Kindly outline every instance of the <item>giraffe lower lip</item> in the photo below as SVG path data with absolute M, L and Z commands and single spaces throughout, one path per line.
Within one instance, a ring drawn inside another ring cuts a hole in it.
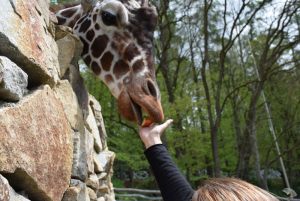
M 140 106 L 132 100 L 131 96 L 130 98 L 131 102 L 131 106 L 133 110 L 135 117 L 137 121 L 138 125 L 142 125 L 143 121 L 143 116 L 141 106 Z

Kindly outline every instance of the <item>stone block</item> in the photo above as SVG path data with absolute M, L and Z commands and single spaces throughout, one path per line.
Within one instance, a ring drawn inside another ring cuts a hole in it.
M 105 127 L 104 122 L 102 115 L 102 109 L 100 104 L 91 94 L 89 97 L 90 102 L 89 103 L 93 113 L 94 117 L 95 117 L 98 128 L 99 134 L 100 134 L 100 138 L 102 143 L 102 150 L 107 149 L 107 144 L 106 139 L 107 141 L 107 135 Z
M 49 1 L 39 0 L 29 0 L 25 1 L 19 0 L 6 0 L 1 2 L 0 33 L 0 54 L 9 58 L 13 61 L 27 73 L 29 77 L 29 84 L 35 86 L 47 83 L 52 84 L 58 80 L 59 65 L 58 60 L 58 49 L 54 39 L 48 31 L 49 19 Z
M 71 62 L 75 53 L 76 43 L 74 36 L 70 33 L 69 32 L 66 36 L 56 41 L 59 51 L 59 56 L 60 72 L 60 77 L 62 78 L 65 74 L 68 69 L 69 69 L 70 65 Z
M 91 134 L 86 130 L 84 130 L 86 131 L 81 133 L 79 132 L 74 132 L 73 135 L 73 147 L 74 145 L 73 154 L 73 159 L 72 174 L 72 178 L 74 178 L 78 179 L 82 181 L 86 181 L 89 173 L 94 173 L 93 152 L 93 138 Z
M 115 153 L 110 151 L 104 151 L 99 154 L 94 154 L 94 157 L 97 162 L 97 166 L 98 166 L 102 167 L 98 169 L 102 169 L 104 172 L 109 173 L 111 172 L 113 168 L 113 164 L 115 156 Z
M 0 176 L 0 200 L 3 201 L 30 201 L 30 200 L 15 192 L 13 188 L 9 185 L 8 181 L 1 175 Z
M 90 106 L 89 107 L 89 114 L 86 119 L 86 126 L 88 130 L 92 133 L 94 140 L 94 148 L 97 153 L 99 153 L 102 149 L 102 143 L 100 138 L 100 134 L 98 128 L 97 123 L 92 110 Z
M 88 192 L 90 200 L 93 201 L 97 201 L 97 195 L 95 191 L 93 189 L 89 188 L 88 187 Z
M 85 183 L 82 182 L 78 180 L 72 179 L 70 183 L 70 186 L 65 193 L 63 197 L 62 201 L 90 201 L 88 189 Z
M 29 199 L 36 200 L 51 201 L 60 201 L 65 191 L 68 187 L 71 175 L 72 157 L 72 147 L 71 130 L 63 109 L 61 102 L 55 97 L 54 93 L 48 86 L 44 86 L 35 91 L 31 94 L 25 97 L 17 104 L 13 107 L 8 107 L 0 108 L 0 171 L 9 181 L 14 188 L 21 189 L 27 192 Z
M 87 186 L 95 190 L 97 190 L 99 187 L 99 180 L 96 174 L 93 174 L 89 175 L 89 177 L 86 182 Z
M 95 150 L 93 154 L 94 158 L 93 156 L 94 166 L 94 171 L 96 174 L 100 174 L 100 173 L 104 172 L 104 170 L 102 166 L 100 159 L 99 161 L 98 153 L 95 152 Z
M 2 56 L 0 56 L 0 98 L 1 100 L 10 101 L 19 101 L 27 91 L 28 79 L 28 75 L 19 67 L 14 63 L 7 58 Z
M 77 97 L 73 90 L 71 85 L 70 84 L 67 80 L 62 80 L 57 83 L 57 84 L 54 89 L 56 95 L 58 99 L 62 102 L 65 113 L 67 116 L 69 122 L 73 129 L 77 131 L 84 132 L 84 124 L 83 115 L 78 103 Z

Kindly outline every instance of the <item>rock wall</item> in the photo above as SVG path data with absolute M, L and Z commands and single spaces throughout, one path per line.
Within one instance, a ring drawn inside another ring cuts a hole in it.
M 1 1 L 0 32 L 0 201 L 107 201 L 114 200 L 113 188 L 111 183 L 112 169 L 115 154 L 109 151 L 106 144 L 106 134 L 101 113 L 101 106 L 93 97 L 86 92 L 78 67 L 78 61 L 82 46 L 80 42 L 67 27 L 57 26 L 55 16 L 49 12 L 49 0 L 7 0 Z

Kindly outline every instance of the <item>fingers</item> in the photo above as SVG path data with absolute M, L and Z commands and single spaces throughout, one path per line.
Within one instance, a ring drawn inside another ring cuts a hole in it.
M 157 126 L 160 133 L 161 135 L 166 129 L 167 128 L 173 123 L 173 119 L 170 119 L 168 120 L 164 123 L 162 124 Z

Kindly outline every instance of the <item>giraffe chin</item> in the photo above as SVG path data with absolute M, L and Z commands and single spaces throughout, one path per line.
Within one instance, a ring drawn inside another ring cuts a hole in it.
M 130 121 L 136 122 L 139 126 L 141 126 L 145 127 L 149 126 L 153 123 L 159 123 L 163 121 L 164 117 L 160 101 L 156 100 L 152 97 L 146 95 L 141 97 L 137 97 L 136 95 L 129 95 L 129 94 L 126 90 L 122 91 L 118 99 L 118 105 L 119 111 L 124 118 Z M 147 115 L 146 119 L 144 116 Z

